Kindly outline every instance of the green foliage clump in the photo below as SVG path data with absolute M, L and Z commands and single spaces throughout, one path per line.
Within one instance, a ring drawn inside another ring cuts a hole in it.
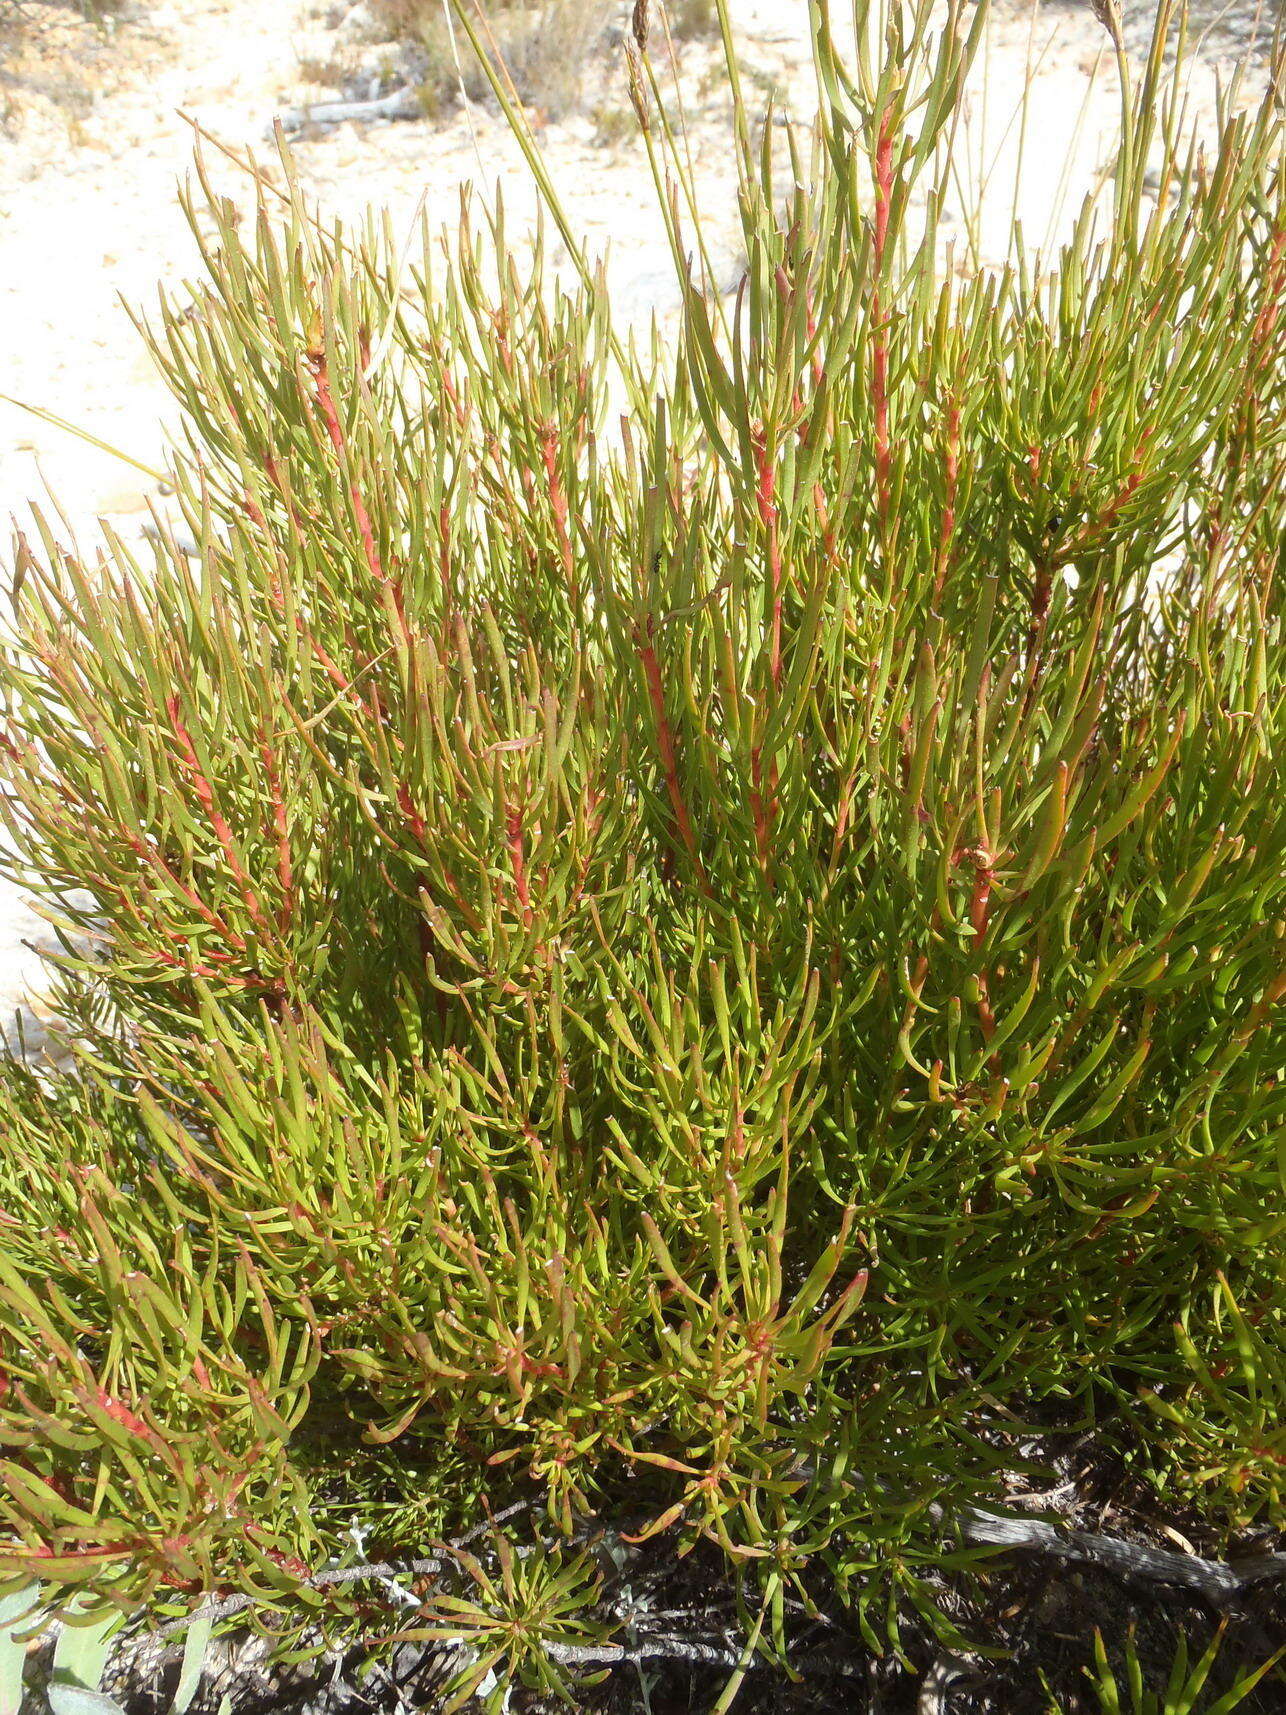
M 1244 1705 L 1260 1680 L 1264 1678 L 1279 1657 L 1240 1677 L 1234 1685 L 1217 1697 L 1207 1693 L 1207 1684 L 1223 1643 L 1223 1626 L 1196 1662 L 1191 1664 L 1186 1642 L 1181 1638 L 1164 1686 L 1148 1687 L 1132 1633 L 1124 1648 L 1125 1701 L 1102 1637 L 1096 1633 L 1094 1641 L 1094 1669 L 1085 1668 L 1097 1701 L 1098 1715 L 1165 1715 L 1228 1715 Z M 1059 1706 L 1052 1701 L 1047 1715 L 1063 1715 Z
M 120 542 L 91 564 L 46 536 L 17 550 L 15 639 L 4 654 L 3 801 L 25 874 L 93 898 L 67 925 L 100 936 L 100 957 L 65 960 L 81 1076 L 52 1086 L 11 1065 L 0 1080 L 1 1573 L 138 1601 L 234 1587 L 278 1607 L 356 1603 L 300 1583 L 361 1519 L 394 1554 L 533 1492 L 563 1533 L 593 1510 L 717 1545 L 777 1593 L 812 1567 L 855 1602 L 943 1557 L 943 1518 L 995 1485 L 1012 1420 L 1093 1424 L 1154 1477 L 1200 1495 L 1217 1525 L 1280 1519 L 1286 1455 L 1282 1167 L 1286 1119 L 1286 663 L 1282 595 L 1286 197 L 1278 106 L 1225 120 L 1210 158 L 1183 153 L 1158 51 L 1123 100 L 1126 131 L 1100 232 L 1088 212 L 1058 258 L 963 276 L 942 270 L 933 241 L 980 16 L 856 12 L 862 51 L 850 68 L 812 0 L 821 111 L 810 159 L 792 136 L 790 206 L 775 204 L 772 128 L 756 156 L 739 92 L 736 131 L 748 271 L 733 304 L 713 296 L 678 197 L 663 197 L 684 294 L 678 348 L 624 346 L 593 268 L 568 285 L 512 257 L 500 212 L 408 257 L 376 225 L 355 237 L 319 225 L 294 190 L 243 240 L 219 202 L 195 310 L 162 303 L 149 338 L 187 414 L 171 477 L 196 553 L 165 533 L 145 566 Z M 635 102 L 661 190 L 677 162 L 646 56 L 644 18 L 632 58 Z M 1159 147 L 1174 196 L 1147 203 L 1143 179 Z

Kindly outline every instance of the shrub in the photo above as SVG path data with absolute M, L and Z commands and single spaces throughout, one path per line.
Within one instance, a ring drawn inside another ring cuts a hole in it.
M 42 12 L 57 11 L 73 11 L 94 22 L 102 21 L 105 16 L 111 16 L 118 8 L 120 0 L 4 0 L 0 7 L 0 21 L 7 22 L 11 19 L 22 20 L 27 17 L 38 17 Z
M 562 118 L 577 105 L 587 69 L 592 63 L 611 10 L 606 0 L 547 0 L 542 4 L 525 4 L 520 0 L 492 0 L 486 5 L 480 41 L 476 46 L 452 20 L 451 8 L 440 0 L 378 0 L 373 9 L 383 32 L 416 44 L 424 60 L 419 73 L 425 106 L 432 114 L 455 103 L 461 89 L 473 101 L 491 95 L 491 75 L 502 65 L 522 100 L 551 119 Z
M 771 1597 L 822 1581 L 869 1616 L 891 1586 L 917 1596 L 954 1511 L 994 1488 L 1018 1423 L 1088 1424 L 1145 1472 L 1200 1496 L 1213 1529 L 1281 1516 L 1286 1380 L 1280 1286 L 1286 916 L 1282 577 L 1285 198 L 1277 105 L 1224 121 L 1212 156 L 1184 152 L 1159 51 L 1123 97 L 1124 141 L 1099 235 L 1088 211 L 1059 257 L 960 279 L 941 270 L 934 241 L 959 101 L 983 15 L 861 14 L 867 51 L 846 65 L 815 6 L 821 114 L 810 166 L 795 135 L 790 207 L 772 203 L 774 131 L 755 158 L 740 98 L 736 134 L 748 273 L 732 309 L 707 292 L 678 198 L 666 199 L 685 306 L 678 351 L 622 349 L 598 272 L 567 288 L 512 255 L 499 211 L 407 263 L 374 225 L 355 237 L 321 227 L 296 191 L 244 241 L 219 200 L 196 312 L 161 302 L 149 338 L 188 415 L 172 476 L 196 558 L 166 533 L 146 566 L 118 539 L 92 564 L 56 541 L 18 545 L 3 738 L 5 804 L 25 875 L 94 898 L 66 923 L 105 934 L 103 958 L 65 960 L 81 1076 L 52 1085 L 9 1065 L 0 1084 L 3 1573 L 134 1604 L 238 1588 L 288 1615 L 358 1611 L 299 1582 L 363 1518 L 392 1555 L 533 1493 L 563 1534 L 592 1512 L 717 1545 Z M 633 93 L 661 183 L 671 154 L 639 51 Z M 1142 182 L 1158 151 L 1177 195 L 1148 205 Z
M 669 13 L 672 31 L 680 39 L 718 37 L 720 30 L 716 0 L 679 0 L 671 8 Z

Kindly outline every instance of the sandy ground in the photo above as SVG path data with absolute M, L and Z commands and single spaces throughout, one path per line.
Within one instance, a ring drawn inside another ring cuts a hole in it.
M 177 290 L 200 269 L 196 247 L 175 191 L 191 169 L 196 124 L 226 145 L 271 157 L 266 136 L 275 113 L 335 95 L 309 78 L 353 37 L 352 7 L 313 0 L 185 0 L 123 7 L 94 27 L 64 10 L 27 0 L 25 21 L 6 43 L 0 2 L 0 392 L 41 406 L 146 463 L 159 461 L 173 409 L 122 304 L 154 306 L 158 282 Z M 1006 247 L 1020 154 L 1024 163 L 1016 202 L 1033 244 L 1064 231 L 1112 145 L 1116 94 L 1104 33 L 1087 6 L 998 3 L 970 111 L 974 190 L 989 169 L 981 229 L 983 253 L 995 260 Z M 512 228 L 519 231 L 534 206 L 526 171 L 502 121 L 476 105 L 441 122 L 347 123 L 295 143 L 301 181 L 329 213 L 356 218 L 371 202 L 387 206 L 400 233 L 424 195 L 434 224 L 452 220 L 461 180 L 503 185 Z M 540 125 L 541 141 L 567 206 L 592 251 L 610 245 L 612 285 L 631 317 L 671 310 L 677 297 L 644 157 L 626 127 L 609 123 L 627 110 L 623 59 L 618 49 L 584 91 L 577 117 Z M 138 534 L 163 496 L 142 472 L 25 412 L 0 401 L 0 562 L 8 563 L 9 518 L 26 523 L 29 502 L 51 491 L 82 546 L 94 542 L 103 515 L 128 539 Z M 726 117 L 713 46 L 694 42 L 683 49 L 682 84 L 716 262 L 735 280 L 738 259 Z M 48 972 L 39 952 L 53 940 L 25 893 L 6 881 L 0 883 L 0 1020 L 11 1043 L 21 1020 L 30 1054 L 54 1052 L 46 1035 Z M 807 115 L 812 84 L 805 0 L 731 0 L 754 88 L 781 92 L 796 113 Z M 1195 123 L 1209 129 L 1214 75 L 1228 71 L 1226 34 L 1203 55 L 1194 87 Z M 243 174 L 209 150 L 215 184 L 245 211 L 254 204 Z M 1025 129 L 1012 122 L 1029 64 L 1035 81 Z M 1058 186 L 1067 175 L 1060 222 Z M 1257 100 L 1262 76 L 1246 92 Z

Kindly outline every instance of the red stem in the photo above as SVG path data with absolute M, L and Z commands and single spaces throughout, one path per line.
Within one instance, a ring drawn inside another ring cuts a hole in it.
M 822 546 L 828 568 L 833 568 L 837 561 L 837 542 L 836 533 L 830 520 L 823 489 L 821 483 L 817 481 L 814 485 L 813 495 L 815 516 L 821 532 Z
M 399 787 L 397 796 L 399 807 L 407 819 L 416 840 L 423 846 L 427 844 L 427 827 L 423 818 L 415 807 L 408 786 L 403 782 Z
M 523 812 L 520 806 L 507 807 L 506 826 L 515 891 L 522 911 L 523 925 L 529 928 L 533 916 L 526 873 L 525 860 Z
M 184 883 L 159 853 L 151 850 L 140 837 L 128 828 L 122 828 L 121 833 L 138 858 L 167 877 L 204 920 L 242 955 L 248 952 L 247 943 L 221 916 L 213 911 L 190 886 Z
M 980 972 L 977 979 L 979 992 L 978 1009 L 979 1023 L 984 1042 L 989 1044 L 995 1033 L 995 1019 L 989 996 L 988 980 L 986 972 Z M 990 1063 L 994 1069 L 998 1069 L 997 1061 L 993 1059 Z
M 751 753 L 751 772 L 752 784 L 750 797 L 756 844 L 760 865 L 767 878 L 771 876 L 769 853 L 769 811 L 766 807 L 762 786 L 761 750 L 756 746 Z
M 170 695 L 165 702 L 173 731 L 179 743 L 184 763 L 194 790 L 213 829 L 251 917 L 259 933 L 271 939 L 272 933 L 250 879 L 241 862 L 236 850 L 231 827 L 217 808 L 210 782 L 201 769 L 189 734 L 181 718 L 178 695 Z
M 408 639 L 402 584 L 399 578 L 386 574 L 376 545 L 370 517 L 357 481 L 350 477 L 349 493 L 368 566 L 376 581 L 389 589 L 404 639 Z M 333 447 L 342 466 L 348 464 L 347 443 L 330 384 L 327 358 L 324 350 L 318 349 L 309 353 L 308 360 L 316 381 L 318 403 Z
M 781 596 L 782 574 L 779 534 L 779 512 L 775 500 L 775 472 L 767 447 L 765 430 L 762 424 L 756 424 L 752 431 L 752 442 L 755 449 L 758 481 L 756 498 L 760 520 L 766 534 L 771 596 L 771 631 L 770 674 L 774 690 L 779 690 L 782 675 L 781 636 L 782 600 Z
M 579 587 L 574 565 L 574 559 L 568 526 L 568 503 L 557 469 L 558 432 L 551 423 L 542 428 L 542 450 L 555 526 L 563 568 L 575 610 L 579 613 Z
M 1138 445 L 1131 454 L 1131 470 L 1122 489 L 1110 504 L 1098 522 L 1098 530 L 1105 531 L 1114 524 L 1119 513 L 1140 485 L 1142 478 L 1141 465 L 1153 430 L 1150 425 L 1142 431 Z
M 976 871 L 970 905 L 970 922 L 974 932 L 974 948 L 979 948 L 986 936 L 990 912 L 990 898 L 994 868 L 994 863 L 989 853 L 983 847 L 978 847 L 970 854 L 976 866 Z
M 1254 1006 L 1245 1024 L 1237 1031 L 1237 1040 L 1243 1044 L 1249 1041 L 1265 1022 L 1272 1011 L 1286 996 L 1286 966 L 1275 974 Z
M 279 916 L 279 925 L 283 933 L 288 927 L 294 913 L 296 902 L 290 847 L 289 830 L 283 790 L 270 746 L 264 736 L 261 740 L 261 752 L 273 804 L 275 829 L 278 843 L 277 864 L 279 881 L 282 889 L 283 900 Z
M 704 870 L 697 852 L 695 837 L 680 785 L 673 737 L 665 707 L 664 690 L 659 664 L 652 641 L 653 620 L 650 615 L 646 621 L 646 632 L 635 626 L 635 644 L 643 669 L 656 728 L 663 772 L 676 824 L 684 847 L 704 889 L 708 891 Z

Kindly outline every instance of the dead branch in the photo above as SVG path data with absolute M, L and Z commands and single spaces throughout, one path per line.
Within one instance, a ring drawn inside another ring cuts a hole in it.
M 1057 1559 L 1094 1565 L 1124 1579 L 1189 1587 L 1220 1608 L 1230 1606 L 1250 1585 L 1267 1579 L 1286 1578 L 1286 1553 L 1268 1553 L 1224 1563 L 1174 1551 L 1147 1547 L 1114 1537 L 1077 1530 L 1069 1531 L 1043 1521 L 1005 1516 L 973 1509 L 961 1520 L 965 1541 L 1041 1553 Z
M 276 119 L 283 133 L 289 137 L 309 128 L 324 128 L 348 122 L 385 122 L 423 118 L 425 109 L 418 89 L 408 85 L 377 98 L 366 100 L 335 101 L 285 110 Z M 275 128 L 270 126 L 268 136 L 272 136 Z

